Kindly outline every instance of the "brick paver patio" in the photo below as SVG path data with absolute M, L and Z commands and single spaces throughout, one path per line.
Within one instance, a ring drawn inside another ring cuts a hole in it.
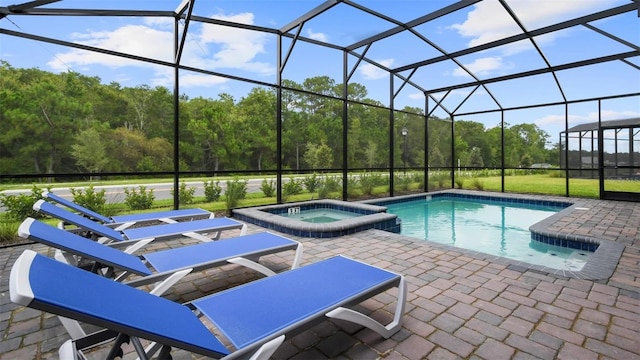
M 302 266 L 339 253 L 406 275 L 409 294 L 402 330 L 386 340 L 372 331 L 341 322 L 328 320 L 288 340 L 275 354 L 276 359 L 578 359 L 640 359 L 640 203 L 586 200 L 588 210 L 574 213 L 549 225 L 555 231 L 590 236 L 625 244 L 625 249 L 616 269 L 610 279 L 595 281 L 570 278 L 529 270 L 436 245 L 377 230 L 370 230 L 349 236 L 327 239 L 298 238 L 305 246 Z M 0 255 L 0 359 L 57 359 L 57 349 L 68 337 L 56 317 L 12 304 L 9 298 L 8 284 L 10 267 L 19 254 L 28 247 L 52 256 L 52 251 L 41 245 L 23 245 L 1 249 Z M 232 264 L 218 269 L 192 275 L 178 285 L 166 296 L 177 301 L 187 301 L 260 276 Z M 378 319 L 388 321 L 394 296 L 382 294 L 360 305 Z M 263 257 L 262 263 L 281 272 L 292 261 L 293 253 Z M 192 358 L 191 354 L 175 350 L 174 359 Z M 250 226 L 250 231 L 261 231 L 258 227 Z M 90 358 L 104 353 L 88 353 Z

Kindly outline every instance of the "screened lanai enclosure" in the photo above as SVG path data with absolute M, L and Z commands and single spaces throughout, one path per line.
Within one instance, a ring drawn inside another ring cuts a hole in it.
M 250 192 L 263 192 L 268 204 L 324 197 L 352 200 L 392 196 L 451 188 L 639 200 L 640 58 L 640 2 L 625 0 L 424 0 L 310 0 L 240 1 L 178 0 L 130 1 L 35 0 L 22 3 L 11 0 L 0 0 L 0 184 L 31 183 L 44 187 L 68 181 L 76 184 L 125 179 L 129 184 L 167 181 L 175 189 L 200 183 L 206 197 L 244 178 Z M 174 207 L 181 207 L 180 191 L 171 191 Z
M 603 121 L 599 123 L 592 123 L 577 125 L 568 129 L 560 134 L 561 147 L 563 151 L 560 157 L 561 167 L 571 168 L 571 177 L 580 178 L 603 179 L 600 183 L 600 190 L 604 197 L 612 199 L 633 199 L 638 200 L 637 194 L 620 191 L 614 187 L 618 180 L 636 181 L 640 180 L 640 118 L 630 118 L 632 119 Z

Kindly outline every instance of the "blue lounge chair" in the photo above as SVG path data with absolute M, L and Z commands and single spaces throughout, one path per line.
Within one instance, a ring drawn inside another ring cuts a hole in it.
M 295 254 L 291 269 L 297 268 L 302 257 L 303 247 L 299 242 L 268 232 L 263 232 L 215 241 L 159 251 L 138 256 L 119 250 L 52 226 L 28 217 L 19 227 L 18 233 L 21 237 L 47 245 L 56 249 L 56 258 L 75 266 L 81 265 L 88 270 L 103 275 L 113 276 L 115 280 L 135 287 L 154 284 L 150 292 L 156 295 L 161 295 L 188 274 L 209 269 L 230 263 L 244 266 L 268 276 L 276 275 L 274 271 L 257 262 L 261 256 L 293 250 Z M 77 322 L 61 320 L 72 338 L 79 338 L 86 335 Z M 127 280 L 133 274 L 133 279 Z
M 185 209 L 155 212 L 131 214 L 108 217 L 93 211 L 74 202 L 66 199 L 51 192 L 44 191 L 42 196 L 46 199 L 66 207 L 80 214 L 93 220 L 104 224 L 121 226 L 126 223 L 128 226 L 160 222 L 171 223 L 179 221 L 188 221 L 202 219 L 213 218 L 214 214 L 208 211 L 201 209 Z
M 388 338 L 400 329 L 405 306 L 406 288 L 403 276 L 341 256 L 334 257 L 223 291 L 183 305 L 101 277 L 46 257 L 27 249 L 13 265 L 10 277 L 10 298 L 14 303 L 98 326 L 105 329 L 80 339 L 67 341 L 60 349 L 60 358 L 70 358 L 107 340 L 113 340 L 111 351 L 115 355 L 124 341 L 131 341 L 139 357 L 144 358 L 159 350 L 166 355 L 174 347 L 209 357 L 227 359 L 253 356 L 258 359 L 268 359 L 287 337 L 329 317 L 350 321 L 369 328 Z M 388 289 L 398 287 L 398 297 L 392 321 L 386 326 L 367 316 L 350 308 Z M 199 315 L 205 317 L 218 331 L 213 333 L 200 319 Z M 144 349 L 139 339 L 145 339 L 156 343 Z
M 37 211 L 61 220 L 59 227 L 64 229 L 66 224 L 70 224 L 78 228 L 71 230 L 78 232 L 85 232 L 96 240 L 119 243 L 117 246 L 126 246 L 144 239 L 164 240 L 177 238 L 182 236 L 197 239 L 201 241 L 211 241 L 219 238 L 223 230 L 241 229 L 241 235 L 246 234 L 247 225 L 227 217 L 180 222 L 165 224 L 125 229 L 115 229 L 69 211 L 43 200 L 38 200 L 32 208 Z M 202 234 L 214 234 L 208 236 Z

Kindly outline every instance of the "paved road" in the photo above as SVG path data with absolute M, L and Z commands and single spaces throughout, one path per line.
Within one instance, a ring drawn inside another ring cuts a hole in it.
M 98 191 L 105 189 L 108 203 L 124 202 L 125 197 L 124 188 L 134 189 L 138 189 L 138 185 L 129 185 L 125 186 L 119 185 L 109 185 L 107 186 L 97 186 L 93 187 Z M 171 191 L 173 187 L 173 182 L 167 183 L 145 184 L 147 190 L 153 189 L 156 200 L 171 199 L 172 197 Z M 250 179 L 248 182 L 247 191 L 251 193 L 260 191 L 260 187 L 262 183 L 263 179 Z M 185 182 L 187 187 L 196 187 L 195 196 L 204 196 L 204 185 L 202 181 L 196 181 L 192 182 Z M 73 199 L 70 188 L 66 187 L 62 187 L 58 188 L 54 187 L 51 192 L 71 200 Z M 7 190 L 1 192 L 4 194 L 10 195 L 27 194 L 31 194 L 31 189 L 26 190 Z M 222 189 L 222 194 L 224 194 L 226 187 L 226 181 L 220 181 L 219 185 Z M 81 189 L 81 186 L 78 186 L 74 189 Z

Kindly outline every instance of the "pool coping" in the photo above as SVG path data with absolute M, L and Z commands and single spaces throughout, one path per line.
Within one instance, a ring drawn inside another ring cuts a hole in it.
M 544 205 L 550 202 L 567 204 L 566 208 L 539 222 L 532 225 L 530 229 L 532 235 L 545 242 L 562 246 L 562 242 L 569 241 L 597 245 L 597 248 L 584 265 L 580 271 L 572 271 L 531 264 L 526 262 L 493 255 L 434 242 L 427 243 L 446 250 L 454 251 L 487 261 L 508 265 L 515 270 L 528 270 L 571 278 L 590 280 L 604 280 L 610 278 L 615 270 L 625 247 L 624 245 L 616 242 L 583 235 L 568 234 L 550 230 L 549 226 L 558 220 L 576 211 L 583 211 L 585 203 L 579 199 L 571 198 L 562 198 L 540 195 L 500 193 L 494 193 L 483 191 L 452 189 L 416 194 L 406 195 L 388 198 L 365 200 L 360 203 L 393 203 L 406 201 L 407 199 L 420 198 L 437 195 L 449 195 L 476 198 L 486 198 L 539 204 Z M 420 241 L 405 235 L 404 238 Z M 558 240 L 551 243 L 551 239 Z
M 232 209 L 232 217 L 241 221 L 245 221 L 265 228 L 297 236 L 308 237 L 327 238 L 343 236 L 370 229 L 381 229 L 377 225 L 383 223 L 392 223 L 398 225 L 398 215 L 386 213 L 386 207 L 356 202 L 351 202 L 329 199 L 315 200 L 237 209 Z M 356 217 L 325 223 L 311 223 L 285 217 L 278 214 L 269 212 L 269 210 L 287 209 L 287 208 L 307 206 L 311 203 L 318 204 L 334 209 L 350 208 L 361 215 Z

